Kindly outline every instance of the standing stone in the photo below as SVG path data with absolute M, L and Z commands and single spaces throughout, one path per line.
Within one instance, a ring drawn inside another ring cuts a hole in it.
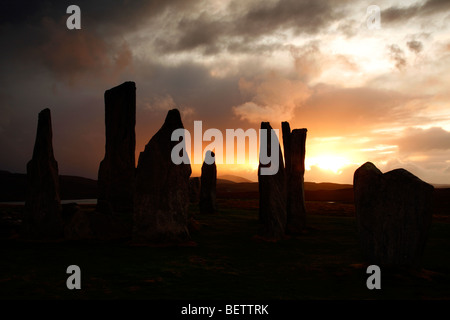
M 171 140 L 172 132 L 177 129 L 184 129 L 178 109 L 174 109 L 169 111 L 162 127 L 151 139 L 139 157 L 136 175 L 136 186 L 134 216 L 133 240 L 138 243 L 145 242 L 162 243 L 183 242 L 190 239 L 187 225 L 188 221 L 189 191 L 189 179 L 191 172 L 191 165 L 182 163 L 178 165 L 173 163 L 171 156 L 172 149 L 181 142 Z
M 133 210 L 133 203 L 135 184 L 135 134 L 136 112 L 136 88 L 134 82 L 126 82 L 105 92 L 105 115 L 106 137 L 105 158 L 101 161 L 98 176 L 98 189 L 99 189 L 97 210 L 112 217 L 122 219 L 131 226 Z
M 191 177 L 189 181 L 189 194 L 190 202 L 198 204 L 200 200 L 200 178 L 198 177 Z
M 284 237 L 286 222 L 286 202 L 285 179 L 285 175 L 282 155 L 278 140 L 274 133 L 274 136 L 277 141 L 278 148 L 276 150 L 272 150 L 271 144 L 272 134 L 271 135 L 272 129 L 269 122 L 261 122 L 261 129 L 267 131 L 267 137 L 265 142 L 261 140 L 260 144 L 260 148 L 265 144 L 267 147 L 267 155 L 270 156 L 273 152 L 277 153 L 279 161 L 279 167 L 276 173 L 272 175 L 267 175 L 261 174 L 261 169 L 265 167 L 270 167 L 270 163 L 264 165 L 261 161 L 261 153 L 266 150 L 260 151 L 260 157 L 258 169 L 259 195 L 259 219 L 262 225 L 259 231 L 259 235 L 267 239 L 278 240 Z
M 205 156 L 205 160 L 202 166 L 201 171 L 201 181 L 200 204 L 200 213 L 204 214 L 215 213 L 217 209 L 216 198 L 216 193 L 217 171 L 215 161 L 215 154 L 211 151 L 207 151 Z
M 63 219 L 65 220 L 64 227 L 64 238 L 67 240 L 89 240 L 94 238 L 92 227 L 92 217 L 95 213 L 82 210 L 77 203 L 70 203 L 64 205 L 62 210 L 63 214 Z
M 368 263 L 393 267 L 409 267 L 414 268 L 420 266 L 432 218 L 432 200 L 434 188 L 409 172 L 403 169 L 396 169 L 384 174 L 371 163 L 367 162 L 355 171 L 354 178 L 354 189 L 356 213 L 358 228 L 363 254 Z
M 33 239 L 56 239 L 63 237 L 63 223 L 61 213 L 62 208 L 60 202 L 58 164 L 53 155 L 51 114 L 49 109 L 44 109 L 39 114 L 37 132 L 32 159 L 27 163 L 27 195 L 25 203 L 24 228 L 24 236 Z
M 305 148 L 307 129 L 295 129 L 291 132 L 290 127 L 288 122 L 282 122 L 282 128 L 284 151 L 286 179 L 286 188 L 287 196 L 286 205 L 287 217 L 286 232 L 292 234 L 299 233 L 306 227 L 306 213 L 304 195 L 305 152 Z

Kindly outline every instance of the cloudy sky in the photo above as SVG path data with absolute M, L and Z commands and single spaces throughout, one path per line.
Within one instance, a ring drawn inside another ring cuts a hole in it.
M 281 121 L 289 121 L 292 128 L 308 128 L 305 181 L 351 183 L 354 170 L 366 161 L 371 161 L 383 171 L 403 167 L 429 183 L 450 184 L 450 0 L 399 1 L 285 0 L 260 1 L 246 0 L 84 1 L 7 1 L 0 2 L 0 32 L 3 45 L 0 54 L 0 169 L 23 173 L 31 156 L 35 137 L 38 112 L 48 106 L 52 112 L 55 156 L 61 173 L 96 178 L 98 166 L 104 155 L 104 91 L 125 81 L 136 81 L 137 90 L 136 159 L 151 137 L 161 126 L 168 110 L 175 107 L 180 109 L 185 127 L 191 131 L 195 120 L 203 120 L 203 129 L 258 129 L 261 121 L 270 121 L 272 127 L 281 129 Z M 236 174 L 255 180 L 257 163 L 242 165 L 219 165 L 219 174 Z M 81 8 L 81 30 L 68 30 L 66 8 L 74 3 Z M 367 7 L 376 4 L 380 9 L 380 29 L 367 28 Z M 199 175 L 199 166 L 194 166 L 193 176 Z

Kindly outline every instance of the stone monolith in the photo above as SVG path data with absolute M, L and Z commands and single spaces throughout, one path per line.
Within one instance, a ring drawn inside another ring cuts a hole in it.
M 286 184 L 286 191 L 287 195 L 286 206 L 287 217 L 286 232 L 291 234 L 300 233 L 306 226 L 306 214 L 304 194 L 305 153 L 305 148 L 307 129 L 295 129 L 291 131 L 290 126 L 288 122 L 282 122 L 282 130 L 285 162 Z
M 403 169 L 396 169 L 383 174 L 374 164 L 367 162 L 356 170 L 354 174 L 354 191 L 357 223 L 363 255 L 368 263 L 382 266 L 415 268 L 420 266 L 432 218 L 432 208 L 433 186 L 424 182 L 409 172 Z
M 105 102 L 105 119 L 106 137 L 105 154 L 104 158 L 101 162 L 98 174 L 98 199 L 97 210 L 101 213 L 109 215 L 115 218 L 120 218 L 131 225 L 133 212 L 135 181 L 135 134 L 136 112 L 136 88 L 134 82 L 127 82 L 106 91 L 104 96 Z
M 61 214 L 62 207 L 60 201 L 58 164 L 54 157 L 52 141 L 52 132 L 51 113 L 48 108 L 40 112 L 38 118 L 38 124 L 36 138 L 32 158 L 27 165 L 27 191 L 23 224 L 24 228 L 24 236 L 28 238 L 41 240 L 48 239 L 55 239 L 63 237 L 63 222 Z
M 217 209 L 216 198 L 217 171 L 215 161 L 215 154 L 211 151 L 207 151 L 205 156 L 205 160 L 202 166 L 201 170 L 200 197 L 200 201 L 199 205 L 200 209 L 200 213 L 204 214 L 215 213 Z
M 259 235 L 264 238 L 274 240 L 278 240 L 284 237 L 286 224 L 286 202 L 285 175 L 282 155 L 277 136 L 274 133 L 272 137 L 272 128 L 269 122 L 261 122 L 261 129 L 267 131 L 266 142 L 261 135 L 260 149 L 263 149 L 265 145 L 268 150 L 260 150 L 260 156 L 258 171 L 259 193 L 259 218 L 261 225 Z M 278 160 L 278 170 L 273 174 L 262 174 L 262 168 L 270 167 L 271 164 L 264 164 L 261 160 L 261 152 L 267 152 L 268 157 L 271 157 L 272 153 L 276 153 Z M 272 150 L 271 141 L 272 138 L 275 138 L 278 146 L 275 150 Z
M 137 243 L 164 243 L 183 242 L 190 239 L 187 225 L 188 221 L 189 189 L 189 179 L 191 172 L 191 167 L 189 163 L 176 164 L 172 161 L 171 154 L 175 145 L 185 142 L 172 141 L 171 137 L 174 130 L 184 128 L 179 111 L 173 108 L 168 113 L 164 123 L 158 132 L 154 135 L 146 146 L 144 151 L 140 153 L 136 174 L 136 187 L 134 211 L 133 241 Z

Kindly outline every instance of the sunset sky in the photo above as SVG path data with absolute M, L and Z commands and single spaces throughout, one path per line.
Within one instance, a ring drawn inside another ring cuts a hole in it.
M 148 141 L 161 126 L 168 110 L 177 107 L 181 112 L 184 125 L 191 132 L 195 120 L 203 120 L 203 128 L 234 129 L 258 129 L 261 121 L 269 121 L 274 128 L 281 129 L 281 121 L 289 121 L 292 128 L 307 128 L 305 181 L 351 183 L 355 168 L 370 160 L 383 171 L 403 167 L 429 183 L 450 184 L 450 0 L 399 1 L 277 0 L 268 1 L 236 0 L 109 1 L 80 1 L 1 1 L 0 31 L 3 45 L 0 54 L 0 170 L 24 173 L 32 154 L 39 111 L 47 107 L 52 111 L 54 152 L 61 174 L 82 176 L 96 179 L 99 164 L 104 155 L 104 91 L 126 81 L 137 82 L 136 160 Z M 235 174 L 257 181 L 256 163 L 245 165 L 219 165 L 217 174 Z M 81 8 L 81 30 L 68 30 L 66 8 L 74 3 Z M 368 5 L 378 5 L 381 10 L 381 29 L 369 29 L 366 24 Z M 199 166 L 194 166 L 193 176 L 199 176 Z

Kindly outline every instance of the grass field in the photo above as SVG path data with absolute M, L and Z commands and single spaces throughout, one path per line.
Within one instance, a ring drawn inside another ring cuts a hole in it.
M 59 298 L 102 299 L 230 299 L 247 300 L 274 299 L 287 300 L 310 299 L 450 299 L 450 223 L 444 219 L 434 221 L 424 257 L 423 271 L 414 273 L 397 271 L 381 273 L 381 290 L 368 290 L 366 284 L 367 274 L 360 255 L 352 204 L 323 202 L 307 202 L 308 215 L 307 219 L 308 229 L 304 234 L 273 243 L 260 241 L 255 236 L 257 232 L 257 199 L 219 199 L 219 212 L 215 215 L 199 215 L 196 205 L 190 205 L 197 221 L 197 228 L 190 233 L 195 244 L 175 247 L 136 247 L 124 242 L 103 243 L 99 242 L 78 242 L 32 243 L 9 239 L 1 239 L 1 250 L 0 299 L 55 299 Z M 68 290 L 66 286 L 66 267 L 74 264 L 81 268 L 81 290 Z M 0 212 L 10 214 L 23 209 L 19 206 L 2 208 Z

